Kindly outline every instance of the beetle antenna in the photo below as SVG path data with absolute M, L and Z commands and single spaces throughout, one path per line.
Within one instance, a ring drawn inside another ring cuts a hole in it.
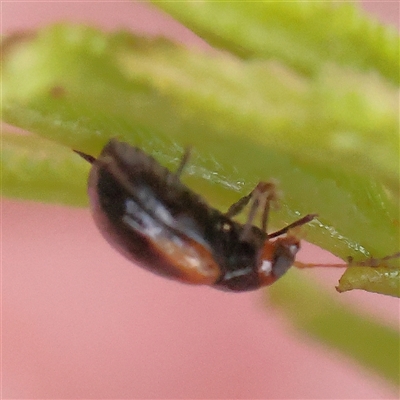
M 84 159 L 91 164 L 93 164 L 96 160 L 96 158 L 92 156 L 87 154 L 73 149 L 73 151 Z
M 311 221 L 319 215 L 317 214 L 309 214 L 279 230 L 268 235 L 268 239 L 274 238 L 278 236 L 280 236 L 284 234 L 291 229 L 295 227 L 300 226 L 306 224 Z
M 380 258 L 370 258 L 366 260 L 362 261 L 354 262 L 350 256 L 348 263 L 334 263 L 330 264 L 320 263 L 304 263 L 297 261 L 294 264 L 295 267 L 300 268 L 307 268 L 326 267 L 330 267 L 343 268 L 355 266 L 362 267 L 360 266 L 373 267 L 378 267 L 386 261 L 391 260 L 396 258 L 400 258 L 400 252 L 387 256 Z

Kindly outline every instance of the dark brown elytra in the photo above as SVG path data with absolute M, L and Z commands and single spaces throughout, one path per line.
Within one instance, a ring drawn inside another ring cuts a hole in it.
M 227 291 L 247 291 L 271 284 L 283 275 L 294 263 L 296 254 L 300 248 L 299 238 L 287 233 L 290 229 L 310 222 L 317 214 L 310 214 L 273 233 L 267 234 L 268 219 L 271 203 L 276 200 L 276 185 L 271 182 L 261 182 L 248 194 L 232 205 L 225 214 L 211 207 L 198 195 L 181 182 L 180 177 L 189 157 L 189 152 L 185 153 L 176 172 L 171 172 L 141 150 L 126 143 L 112 139 L 106 145 L 98 158 L 76 151 L 82 157 L 92 165 L 89 177 L 88 189 L 93 217 L 100 231 L 110 244 L 128 258 L 144 268 L 157 274 L 191 284 L 205 284 Z M 246 223 L 242 224 L 232 220 L 249 204 L 249 211 Z M 261 210 L 261 227 L 257 227 L 252 222 Z

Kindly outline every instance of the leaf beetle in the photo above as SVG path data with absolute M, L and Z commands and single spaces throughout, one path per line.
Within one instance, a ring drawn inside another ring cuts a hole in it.
M 236 292 L 254 290 L 273 283 L 291 267 L 300 248 L 299 238 L 287 233 L 290 229 L 310 222 L 317 214 L 310 214 L 273 233 L 267 234 L 268 215 L 271 203 L 276 200 L 276 188 L 274 182 L 261 182 L 248 194 L 235 203 L 224 213 L 211 207 L 198 195 L 181 182 L 180 177 L 189 157 L 188 150 L 184 155 L 176 172 L 170 171 L 140 149 L 112 138 L 105 146 L 98 158 L 73 150 L 92 165 L 88 181 L 88 190 L 93 217 L 100 231 L 107 241 L 126 257 L 151 272 L 186 283 L 209 285 L 222 290 Z M 245 224 L 234 221 L 233 217 L 240 213 L 248 203 L 249 212 Z M 261 211 L 261 228 L 253 224 L 257 212 Z

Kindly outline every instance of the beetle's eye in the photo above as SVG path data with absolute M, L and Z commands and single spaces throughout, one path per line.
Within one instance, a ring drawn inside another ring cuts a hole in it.
M 281 239 L 275 242 L 276 243 L 274 255 L 274 261 L 272 267 L 272 273 L 277 279 L 284 275 L 287 271 L 293 264 L 295 260 L 295 257 L 300 248 L 299 240 L 290 237 Z
M 270 285 L 286 273 L 286 272 L 294 263 L 296 254 L 300 248 L 300 243 L 298 239 L 290 236 L 290 237 L 279 238 L 273 242 L 269 241 L 265 242 L 261 257 L 260 264 L 258 270 L 258 274 L 261 285 Z

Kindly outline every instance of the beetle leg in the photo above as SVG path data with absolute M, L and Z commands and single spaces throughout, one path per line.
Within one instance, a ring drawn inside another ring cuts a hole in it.
M 228 211 L 224 214 L 228 219 L 240 213 L 247 204 L 253 199 L 247 220 L 242 233 L 242 238 L 246 236 L 250 231 L 251 226 L 258 210 L 261 206 L 263 209 L 261 220 L 261 228 L 265 233 L 267 230 L 269 212 L 272 201 L 276 201 L 278 196 L 277 197 L 276 185 L 272 182 L 259 182 L 257 186 L 247 195 L 243 197 L 229 207 Z M 309 214 L 279 230 L 268 235 L 268 238 L 272 238 L 283 235 L 289 230 L 295 227 L 303 225 L 309 222 L 315 218 L 318 214 Z
M 179 179 L 181 175 L 190 158 L 191 154 L 191 148 L 189 147 L 188 146 L 185 150 L 184 154 L 176 171 L 175 170 L 175 174 Z
M 231 205 L 228 210 L 224 215 L 228 218 L 231 218 L 240 213 L 243 209 L 250 201 L 252 199 L 258 198 L 268 191 L 273 195 L 274 201 L 276 197 L 275 194 L 275 184 L 270 182 L 269 183 L 265 182 L 259 182 L 255 188 L 247 195 L 241 198 L 236 202 Z M 264 209 L 263 218 L 266 213 L 266 219 L 267 219 L 268 211 L 266 212 Z M 257 205 L 256 209 L 259 207 Z
M 262 231 L 266 233 L 267 231 L 267 227 L 269 214 L 270 208 L 270 203 L 272 199 L 268 199 L 265 201 L 265 205 L 264 207 L 262 216 L 261 221 L 261 227 Z
M 249 194 L 230 207 L 227 214 L 228 216 L 241 211 L 246 204 L 252 199 L 252 202 L 246 223 L 241 234 L 241 238 L 242 240 L 250 233 L 253 222 L 258 210 L 262 207 L 263 211 L 261 222 L 261 225 L 264 232 L 266 232 L 269 212 L 271 201 L 277 201 L 276 185 L 272 182 L 259 182 L 255 189 Z
M 241 240 L 244 240 L 251 231 L 251 228 L 253 224 L 253 221 L 258 210 L 260 206 L 260 197 L 258 194 L 258 192 L 254 191 L 254 193 L 252 196 L 254 199 L 251 205 L 247 220 L 240 235 Z
M 236 215 L 240 213 L 247 204 L 248 204 L 252 197 L 255 189 L 252 189 L 254 190 L 247 195 L 243 197 L 229 207 L 228 211 L 224 214 L 227 218 L 231 218 Z

